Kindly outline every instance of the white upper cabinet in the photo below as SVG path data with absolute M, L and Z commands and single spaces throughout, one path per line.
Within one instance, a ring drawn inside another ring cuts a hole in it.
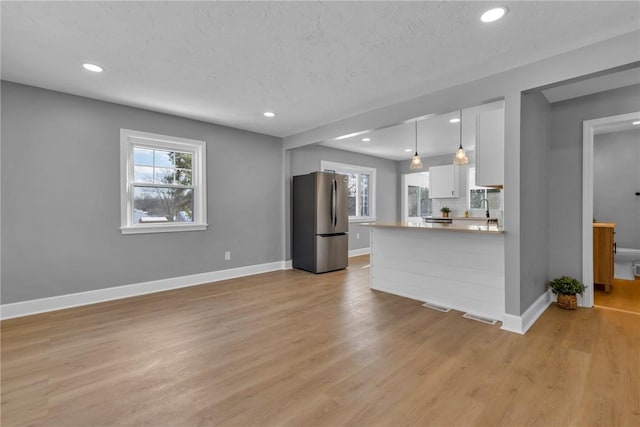
M 501 187 L 504 183 L 504 107 L 500 109 L 484 112 L 477 115 L 476 122 L 476 185 L 488 187 Z
M 459 167 L 452 165 L 444 165 L 442 166 L 434 166 L 429 168 L 429 179 L 430 183 L 429 194 L 429 198 L 455 198 L 459 197 Z

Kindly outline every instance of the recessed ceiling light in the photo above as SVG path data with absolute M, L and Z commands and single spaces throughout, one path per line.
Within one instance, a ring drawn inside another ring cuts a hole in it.
M 412 152 L 412 149 L 410 148 L 406 148 L 408 149 L 404 149 L 404 152 Z
M 371 140 L 370 138 L 366 137 L 361 139 L 363 140 L 361 141 L 366 142 L 370 142 Z
M 481 15 L 481 21 L 487 23 L 496 21 L 503 17 L 507 12 L 507 8 L 505 7 L 497 7 L 499 8 L 494 8 L 489 10 L 485 12 Z
M 640 125 L 640 121 L 635 121 L 631 123 L 633 124 L 631 125 Z
M 449 122 L 452 123 L 459 123 L 460 121 L 460 119 L 458 118 L 452 118 L 454 119 L 450 119 Z
M 271 112 L 265 112 L 263 113 L 265 117 L 271 118 L 275 117 L 275 113 Z
M 94 72 L 99 73 L 104 71 L 104 68 L 98 65 L 91 63 L 83 63 L 82 65 L 86 70 Z

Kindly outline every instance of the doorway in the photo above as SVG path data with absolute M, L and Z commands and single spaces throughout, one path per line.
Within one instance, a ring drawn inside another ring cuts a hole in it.
M 634 265 L 640 264 L 640 173 L 637 166 L 640 161 L 640 112 L 583 121 L 583 211 L 582 228 L 583 252 L 582 257 L 583 281 L 588 287 L 579 304 L 586 307 L 598 306 L 623 311 L 640 313 L 640 280 L 640 276 L 635 276 Z M 605 284 L 608 273 L 603 274 L 603 249 L 598 247 L 602 244 L 603 228 L 608 228 L 611 238 L 612 253 L 604 253 L 605 265 L 610 265 L 611 272 L 610 286 Z M 594 228 L 596 232 L 596 246 L 594 249 Z

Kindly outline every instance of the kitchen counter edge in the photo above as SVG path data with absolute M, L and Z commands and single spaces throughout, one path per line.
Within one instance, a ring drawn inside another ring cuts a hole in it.
M 368 223 L 360 223 L 361 226 L 366 226 L 384 228 L 402 228 L 426 230 L 434 230 L 460 232 L 490 234 L 504 234 L 505 230 L 495 225 L 488 225 L 454 224 L 427 223 L 419 222 L 370 222 Z

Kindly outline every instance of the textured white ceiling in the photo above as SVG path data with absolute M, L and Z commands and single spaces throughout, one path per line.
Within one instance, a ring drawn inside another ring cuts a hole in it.
M 287 136 L 344 118 L 478 78 L 638 29 L 640 2 L 506 2 L 511 12 L 502 20 L 488 25 L 479 22 L 480 13 L 497 2 L 389 2 L 2 2 L 2 79 L 18 82 L 278 136 Z M 86 60 L 103 65 L 107 71 L 99 75 L 89 73 L 79 67 Z M 266 110 L 276 111 L 278 117 L 268 120 L 261 115 Z

